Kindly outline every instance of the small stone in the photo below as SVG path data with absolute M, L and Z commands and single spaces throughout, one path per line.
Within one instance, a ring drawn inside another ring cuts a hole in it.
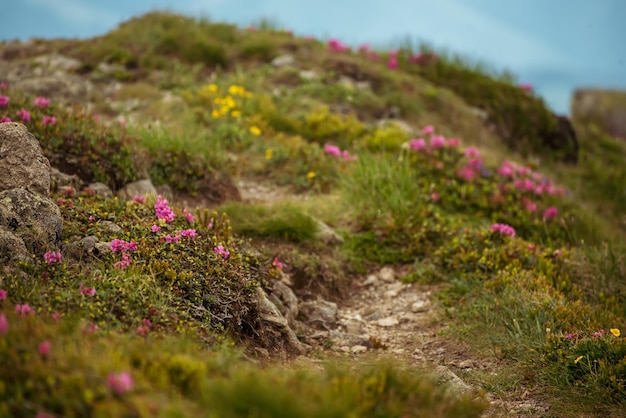
M 429 305 L 428 301 L 422 300 L 418 300 L 411 305 L 411 311 L 415 313 L 417 313 L 424 312 L 428 310 L 428 305 Z
M 391 283 L 394 282 L 395 278 L 395 273 L 393 269 L 391 267 L 385 266 L 379 271 L 378 276 L 383 282 Z
M 106 199 L 111 198 L 113 197 L 113 193 L 109 186 L 103 183 L 99 182 L 95 182 L 88 185 L 88 189 L 94 191 L 96 195 L 101 196 Z
M 392 299 L 397 297 L 399 293 L 399 290 L 393 289 L 395 290 L 389 290 L 385 292 L 384 293 L 383 295 L 385 299 Z
M 101 221 L 98 223 L 103 230 L 107 232 L 114 233 L 120 233 L 122 230 L 122 228 L 113 222 L 111 221 Z
M 388 317 L 380 319 L 376 322 L 379 326 L 386 327 L 391 327 L 399 324 L 399 320 L 397 318 L 393 317 Z
M 470 369 L 474 367 L 474 365 L 473 361 L 468 359 L 460 362 L 456 365 L 461 369 Z
M 304 70 L 299 73 L 300 78 L 304 79 L 302 80 L 310 81 L 315 80 L 319 78 L 319 76 L 315 71 L 309 70 Z
M 121 189 L 117 193 L 118 196 L 130 200 L 134 198 L 134 196 L 144 196 L 148 194 L 156 195 L 157 193 L 156 189 L 150 179 L 145 179 L 130 183 L 126 185 Z
M 295 64 L 295 58 L 291 55 L 287 54 L 276 57 L 272 60 L 271 64 L 276 67 L 281 67 L 290 66 L 294 64 Z
M 362 345 L 355 345 L 350 348 L 350 350 L 351 352 L 356 354 L 357 353 L 362 353 L 367 351 L 367 347 L 366 347 Z
M 370 275 L 368 275 L 366 279 L 363 283 L 363 286 L 369 286 L 371 285 L 376 286 L 378 283 L 378 278 L 376 275 L 372 274 Z

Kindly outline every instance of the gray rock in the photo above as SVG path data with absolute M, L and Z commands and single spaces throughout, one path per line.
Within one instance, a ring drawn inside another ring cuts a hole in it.
M 75 260 L 76 261 L 81 261 L 89 256 L 94 254 L 95 247 L 98 242 L 97 237 L 93 236 L 88 236 L 83 238 L 76 242 L 70 243 L 63 246 L 62 251 L 64 256 Z M 97 250 L 95 255 L 100 254 Z
M 400 129 L 405 132 L 410 136 L 417 134 L 415 130 L 411 125 L 404 121 L 396 119 L 382 119 L 377 122 L 378 127 L 379 126 L 392 125 Z
M 47 70 L 71 72 L 77 70 L 81 66 L 81 62 L 79 60 L 71 58 L 58 54 L 51 54 L 35 57 L 33 60 L 34 63 L 44 66 Z
M 335 231 L 326 224 L 318 219 L 314 219 L 318 226 L 318 230 L 316 234 L 317 238 L 326 244 L 331 245 L 337 245 L 339 246 L 344 244 L 343 238 Z
M 282 67 L 291 66 L 295 64 L 295 58 L 291 55 L 287 54 L 276 57 L 272 60 L 271 64 L 276 67 Z
M 336 327 L 338 308 L 336 303 L 323 300 L 312 301 L 302 302 L 300 305 L 300 313 L 307 323 L 316 323 L 326 328 L 332 328 Z
M 395 272 L 391 267 L 387 266 L 385 266 L 379 271 L 378 276 L 383 282 L 389 283 L 393 283 L 395 280 Z
M 304 80 L 309 81 L 318 80 L 319 76 L 315 71 L 311 70 L 304 70 L 299 73 L 300 78 Z
M 275 281 L 272 287 L 272 294 L 278 298 L 280 302 L 280 306 L 278 305 L 282 314 L 283 314 L 288 321 L 290 325 L 293 325 L 293 321 L 297 318 L 298 314 L 298 301 L 296 296 L 290 287 L 281 281 Z
M 103 183 L 99 182 L 95 182 L 88 185 L 88 189 L 94 191 L 96 195 L 101 196 L 104 198 L 111 198 L 113 197 L 113 193 L 109 186 Z
M 22 239 L 27 248 L 38 256 L 49 250 L 58 250 L 61 240 L 62 226 L 62 219 L 60 209 L 49 197 L 40 195 L 25 189 L 13 189 L 0 192 L 0 225 L 6 228 Z
M 44 155 L 38 141 L 23 124 L 10 122 L 0 124 L 0 191 L 19 188 L 27 189 L 31 191 L 49 197 L 50 189 L 50 162 Z
M 5 262 L 10 260 L 29 261 L 29 253 L 23 240 L 6 227 L 0 225 L 0 261 Z
M 172 189 L 169 185 L 166 184 L 162 185 L 156 186 L 156 190 L 158 195 L 162 195 L 165 199 L 169 200 L 173 200 L 174 198 L 174 193 Z
M 268 299 L 267 295 L 261 287 L 257 287 L 257 305 L 260 319 L 279 332 L 284 339 L 289 350 L 298 354 L 303 353 L 307 351 L 306 347 L 299 341 L 294 331 L 290 328 L 287 320 L 273 303 Z
M 112 221 L 108 221 L 104 220 L 106 221 L 101 221 L 98 223 L 101 228 L 105 231 L 114 234 L 122 232 L 122 228 L 113 222 Z
M 50 171 L 50 186 L 52 190 L 56 190 L 62 188 L 71 187 L 79 191 L 83 183 L 81 179 L 76 175 L 69 175 L 61 172 L 57 169 L 51 166 Z
M 446 384 L 451 391 L 458 395 L 467 395 L 473 393 L 473 387 L 466 383 L 453 372 L 445 366 L 440 365 L 436 367 L 435 372 L 439 378 L 440 382 Z
M 157 191 L 150 179 L 145 179 L 129 183 L 117 192 L 118 196 L 129 200 L 136 196 L 144 196 L 148 194 L 152 194 L 156 195 Z

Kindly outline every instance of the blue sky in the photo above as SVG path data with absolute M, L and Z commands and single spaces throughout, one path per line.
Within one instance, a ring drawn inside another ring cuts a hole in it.
M 27 39 L 31 37 L 88 37 L 104 33 L 130 17 L 155 9 L 168 9 L 195 16 L 205 15 L 214 20 L 222 20 L 244 25 L 263 17 L 271 18 L 300 35 L 312 35 L 324 38 L 335 37 L 352 44 L 366 42 L 383 47 L 408 36 L 487 63 L 496 69 L 508 69 L 518 76 L 519 82 L 530 82 L 554 110 L 560 113 L 568 113 L 571 92 L 577 87 L 618 87 L 626 89 L 626 7 L 626 0 L 334 0 L 19 0 L 15 1 L 0 17 L 0 39 Z

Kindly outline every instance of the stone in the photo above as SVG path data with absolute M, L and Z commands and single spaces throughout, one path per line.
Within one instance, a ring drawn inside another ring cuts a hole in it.
M 296 61 L 295 58 L 291 55 L 287 54 L 276 57 L 272 60 L 271 64 L 275 67 L 283 67 L 290 66 L 294 65 Z
M 300 78 L 306 81 L 311 81 L 316 80 L 320 77 L 319 76 L 315 71 L 311 70 L 304 70 L 299 73 Z
M 26 189 L 17 188 L 0 192 L 0 225 L 22 239 L 27 248 L 32 252 L 39 256 L 49 250 L 55 250 L 59 248 L 61 242 L 62 226 L 62 216 L 59 208 L 49 197 L 40 195 Z
M 0 264 L 13 259 L 26 262 L 29 260 L 29 253 L 23 240 L 6 227 L 0 226 Z
M 395 281 L 395 274 L 394 270 L 390 267 L 389 266 L 385 266 L 379 271 L 378 276 L 383 282 L 392 283 Z
M 33 136 L 23 124 L 14 122 L 0 124 L 0 191 L 19 188 L 27 189 L 40 195 L 49 196 L 50 192 L 50 161 L 45 157 L 37 139 Z
M 287 320 L 273 303 L 268 298 L 266 292 L 260 287 L 256 287 L 257 297 L 257 306 L 260 319 L 277 330 L 283 337 L 289 350 L 299 354 L 307 351 L 306 346 L 299 341 L 294 331 L 290 328 Z
M 81 65 L 81 61 L 58 54 L 50 54 L 48 55 L 42 55 L 34 58 L 33 61 L 35 63 L 45 67 L 47 70 L 58 71 L 72 72 L 78 69 Z
M 391 327 L 399 324 L 399 320 L 397 318 L 393 317 L 385 317 L 387 318 L 383 318 L 376 321 L 376 324 L 382 327 Z
M 369 275 L 368 275 L 362 285 L 365 286 L 377 286 L 378 284 L 378 278 L 376 275 L 372 274 L 371 274 Z
M 71 187 L 78 191 L 80 190 L 83 183 L 81 179 L 76 175 L 69 175 L 64 173 L 53 167 L 50 167 L 50 187 L 52 191 L 57 190 L 63 188 Z
M 122 228 L 113 222 L 111 221 L 105 221 L 107 220 L 98 222 L 99 225 L 104 231 L 115 234 L 122 232 Z
M 280 302 L 281 306 L 279 306 L 280 311 L 286 317 L 291 326 L 298 315 L 298 301 L 296 296 L 290 287 L 281 281 L 275 281 L 272 287 L 272 294 L 276 296 Z
M 166 199 L 169 200 L 173 200 L 174 198 L 174 193 L 172 189 L 169 185 L 165 184 L 157 186 L 156 187 L 157 194 L 162 196 Z
M 350 348 L 350 351 L 355 354 L 367 352 L 367 347 L 362 345 L 355 345 Z
M 338 308 L 336 303 L 323 300 L 302 302 L 299 307 L 301 316 L 309 323 L 317 323 L 327 328 L 336 326 L 338 309 Z
M 424 312 L 428 310 L 428 305 L 429 305 L 428 301 L 422 300 L 418 300 L 411 305 L 411 311 L 415 313 L 417 313 Z
M 340 246 L 344 244 L 344 240 L 339 234 L 326 224 L 319 220 L 314 218 L 315 222 L 317 223 L 318 229 L 316 234 L 316 238 L 328 245 L 335 245 Z
M 451 391 L 458 395 L 467 395 L 474 391 L 471 386 L 466 383 L 453 372 L 445 366 L 440 365 L 436 367 L 435 371 L 438 376 L 440 381 L 446 384 Z
M 157 191 L 150 179 L 141 180 L 129 183 L 117 192 L 118 197 L 124 198 L 128 200 L 132 200 L 136 196 L 144 196 L 150 194 L 157 195 Z
M 91 190 L 95 192 L 95 194 L 102 197 L 106 199 L 111 198 L 113 197 L 113 193 L 110 187 L 107 185 L 103 183 L 99 182 L 93 182 L 95 183 L 90 183 L 87 187 Z
M 62 252 L 65 257 L 70 258 L 76 261 L 80 261 L 84 260 L 88 256 L 95 255 L 99 255 L 99 251 L 95 249 L 98 242 L 97 237 L 93 236 L 87 236 L 75 242 L 64 245 L 62 249 Z

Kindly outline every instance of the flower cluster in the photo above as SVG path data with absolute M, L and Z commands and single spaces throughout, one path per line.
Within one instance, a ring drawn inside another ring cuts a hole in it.
M 279 270 L 282 270 L 283 266 L 284 266 L 282 262 L 279 261 L 277 257 L 275 257 L 272 264 L 275 267 Z
M 359 157 L 350 155 L 349 151 L 348 150 L 340 151 L 342 150 L 338 147 L 334 145 L 329 144 L 325 144 L 324 149 L 325 153 L 332 156 L 337 157 L 341 157 L 345 161 L 356 161 Z
M 125 372 L 121 372 L 119 373 L 113 373 L 109 374 L 106 381 L 108 386 L 115 394 L 119 395 L 124 394 L 128 392 L 132 389 L 133 385 L 133 381 L 132 377 L 129 373 Z
M 230 254 L 229 250 L 225 249 L 223 245 L 220 245 L 214 248 L 214 253 L 215 253 L 222 256 L 225 260 L 226 259 L 228 258 Z
M 44 258 L 46 262 L 50 265 L 61 262 L 62 258 L 62 256 L 61 252 L 60 252 L 49 251 L 44 254 Z
M 350 50 L 350 48 L 345 44 L 337 39 L 333 38 L 328 41 L 328 47 L 331 52 L 345 52 Z
M 23 316 L 34 314 L 36 312 L 28 305 L 30 304 L 17 304 L 15 307 L 15 312 Z
M 182 237 L 192 238 L 191 239 L 195 238 L 197 234 L 195 229 L 185 229 L 187 230 L 178 231 L 173 237 L 170 235 L 166 235 L 164 238 L 165 242 L 170 243 L 175 243 L 179 242 Z
M 175 217 L 174 211 L 170 208 L 168 201 L 161 195 L 157 195 L 157 201 L 154 206 L 155 211 L 157 218 L 161 220 L 161 219 L 167 223 L 169 223 L 173 221 Z
M 131 262 L 131 258 L 129 252 L 137 250 L 137 244 L 134 242 L 127 242 L 123 240 L 115 239 L 110 242 L 111 249 L 114 254 L 121 253 L 122 255 L 122 260 L 115 263 L 114 266 L 119 269 L 123 270 L 130 266 Z
M 495 223 L 497 224 L 492 224 L 490 228 L 492 232 L 497 232 L 504 235 L 508 235 L 512 237 L 516 236 L 515 235 L 515 231 L 514 228 L 509 225 Z

